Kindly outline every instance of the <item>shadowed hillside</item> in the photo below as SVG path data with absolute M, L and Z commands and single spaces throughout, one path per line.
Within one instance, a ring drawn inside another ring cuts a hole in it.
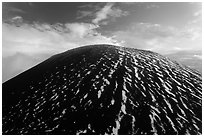
M 202 110 L 201 106 L 202 90 L 201 84 L 202 84 L 201 74 L 166 58 L 156 53 L 148 51 L 120 47 L 108 45 L 94 45 L 92 46 L 87 46 L 75 49 L 56 55 L 27 71 L 4 83 L 3 84 L 3 91 L 2 95 L 3 103 L 2 110 L 3 114 L 2 124 L 3 122 L 2 130 L 3 134 L 202 134 Z

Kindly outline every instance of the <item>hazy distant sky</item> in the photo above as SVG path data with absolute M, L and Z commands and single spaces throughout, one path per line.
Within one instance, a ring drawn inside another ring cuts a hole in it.
M 48 58 L 52 55 L 74 48 L 90 44 L 101 44 L 105 43 L 150 50 L 163 54 L 186 50 L 201 50 L 202 48 L 201 40 L 202 4 L 200 3 L 185 2 L 181 3 L 178 2 L 174 3 L 144 3 L 140 2 L 130 3 L 79 3 L 81 2 L 73 3 L 67 2 L 69 3 L 2 3 L 2 50 L 3 62 L 2 66 L 3 70 L 3 81 L 7 80 L 27 69 Z

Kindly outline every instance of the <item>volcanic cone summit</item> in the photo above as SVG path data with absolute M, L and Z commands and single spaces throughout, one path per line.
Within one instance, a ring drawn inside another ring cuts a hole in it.
M 3 134 L 202 134 L 202 110 L 201 106 L 202 90 L 202 81 L 201 74 L 191 69 L 153 52 L 129 48 L 106 45 L 94 45 L 74 49 L 54 56 L 8 81 L 3 84 L 3 105 L 2 109 L 3 115 L 2 128 Z

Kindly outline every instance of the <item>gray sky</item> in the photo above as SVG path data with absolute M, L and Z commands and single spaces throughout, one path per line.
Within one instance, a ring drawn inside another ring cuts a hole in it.
M 201 40 L 202 4 L 189 2 L 182 3 L 178 2 L 174 3 L 145 3 L 141 2 L 127 3 L 124 2 L 120 3 L 80 3 L 82 2 L 73 3 L 67 2 L 69 3 L 2 3 L 2 53 L 3 63 L 2 67 L 3 71 L 3 82 L 20 73 L 55 54 L 74 48 L 90 44 L 101 44 L 105 43 L 150 50 L 163 54 L 172 53 L 180 51 L 202 50 Z

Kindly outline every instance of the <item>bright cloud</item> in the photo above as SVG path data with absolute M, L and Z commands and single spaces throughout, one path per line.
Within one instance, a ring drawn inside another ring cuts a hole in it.
M 158 24 L 142 23 L 137 23 L 132 25 L 126 30 L 114 32 L 113 34 L 117 40 L 123 41 L 123 45 L 126 46 L 142 49 L 145 49 L 155 51 L 161 53 L 174 52 L 180 50 L 193 50 L 198 49 L 196 50 L 201 50 L 201 30 L 199 27 L 191 26 L 186 26 L 183 28 L 177 28 L 170 26 L 166 26 Z
M 200 11 L 196 11 L 193 15 L 197 17 L 197 16 L 201 16 L 202 12 L 202 10 L 198 10 Z
M 87 45 L 98 44 L 113 44 L 117 45 L 118 43 L 110 37 L 106 37 L 101 34 L 96 30 L 99 26 L 94 24 L 88 23 L 77 23 L 55 24 L 53 25 L 36 23 L 30 24 L 22 23 L 19 27 L 14 24 L 2 23 L 2 31 L 3 35 L 2 36 L 3 64 L 4 68 L 3 71 L 4 77 L 3 81 L 14 76 L 15 75 L 27 69 L 35 64 L 48 58 L 52 55 L 74 48 Z M 18 67 L 12 67 L 13 69 L 8 70 L 13 64 L 17 64 L 13 62 L 18 62 Z M 26 57 L 26 61 L 22 56 L 22 55 Z M 12 60 L 13 61 L 7 61 Z
M 18 52 L 23 53 L 30 54 L 52 52 L 53 53 L 59 52 L 73 48 L 77 46 L 80 46 L 88 44 L 105 43 L 115 43 L 112 39 L 102 35 L 98 32 L 96 30 L 99 26 L 93 24 L 85 23 L 69 23 L 58 25 L 38 24 L 36 23 L 31 25 L 27 24 L 22 24 L 19 28 L 14 25 L 3 23 L 2 27 L 3 35 L 2 39 L 3 41 L 3 57 L 8 56 L 10 56 Z
M 70 30 L 73 35 L 78 36 L 81 38 L 85 37 L 87 35 L 91 35 L 96 34 L 98 33 L 94 30 L 100 26 L 92 24 L 86 23 L 68 23 L 64 25 L 66 26 L 66 28 Z
M 126 11 L 122 11 L 121 9 L 114 7 L 114 3 L 107 3 L 103 8 L 96 13 L 96 16 L 94 20 L 93 18 L 92 22 L 95 24 L 98 24 L 103 21 L 109 18 L 111 18 L 115 19 L 117 17 L 123 16 L 127 16 L 128 14 L 128 12 Z M 104 22 L 101 24 L 106 24 L 108 23 L 104 23 Z
M 101 10 L 96 13 L 96 18 L 92 21 L 93 23 L 97 24 L 100 23 L 98 22 L 107 18 L 109 13 L 111 12 L 111 9 L 114 4 L 112 3 L 107 3 Z

